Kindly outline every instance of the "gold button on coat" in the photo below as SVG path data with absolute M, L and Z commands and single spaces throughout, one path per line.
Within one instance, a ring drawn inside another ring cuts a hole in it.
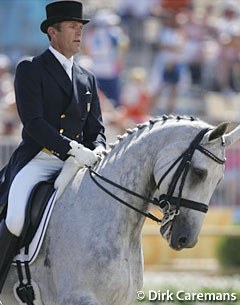
M 66 117 L 65 116 L 67 115 L 63 114 L 61 116 L 62 119 Z
M 61 135 L 64 131 L 64 129 L 61 129 L 59 131 Z

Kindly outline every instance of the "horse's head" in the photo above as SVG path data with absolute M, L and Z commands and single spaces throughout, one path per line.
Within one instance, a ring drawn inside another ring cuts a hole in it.
M 156 162 L 154 175 L 160 191 L 159 203 L 163 213 L 163 218 L 160 230 L 161 234 L 168 242 L 171 247 L 176 250 L 193 247 L 197 242 L 199 233 L 212 195 L 217 185 L 222 178 L 224 173 L 225 153 L 226 147 L 236 141 L 240 136 L 238 127 L 230 134 L 225 134 L 228 124 L 223 123 L 213 129 L 204 128 L 200 130 L 196 136 L 187 143 L 181 139 L 169 153 L 175 156 L 175 160 L 167 162 L 168 166 L 165 166 L 160 156 Z

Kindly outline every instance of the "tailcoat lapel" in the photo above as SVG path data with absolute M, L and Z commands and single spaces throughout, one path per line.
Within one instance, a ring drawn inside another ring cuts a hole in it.
M 83 73 L 82 69 L 76 64 L 74 62 L 73 67 L 73 81 L 72 79 L 73 85 L 73 92 L 71 102 L 67 110 L 67 112 L 75 112 L 75 115 L 79 115 L 79 117 L 82 117 L 84 107 L 86 109 L 85 104 L 86 102 L 84 98 L 84 94 L 85 94 L 88 82 L 87 76 Z
M 83 97 L 85 93 L 87 86 L 88 82 L 87 75 L 83 73 L 82 69 L 75 63 L 73 65 L 73 99 L 75 99 L 75 103 L 79 103 L 83 101 Z
M 46 69 L 53 77 L 63 90 L 70 96 L 72 95 L 72 83 L 67 74 L 62 66 L 56 58 L 51 52 L 50 50 L 46 50 L 43 55 L 45 63 Z

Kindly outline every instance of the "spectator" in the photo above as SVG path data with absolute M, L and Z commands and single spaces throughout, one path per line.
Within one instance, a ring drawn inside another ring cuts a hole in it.
M 1 128 L 0 132 L 1 136 L 15 136 L 19 137 L 21 123 L 20 122 L 17 111 L 14 92 L 12 92 L 8 94 L 8 95 L 6 103 L 2 104 L 0 110 L 2 119 L 1 120 Z
M 123 133 L 125 129 L 133 127 L 137 124 L 147 121 L 150 117 L 149 113 L 150 107 L 150 98 L 147 90 L 146 79 L 146 70 L 140 67 L 135 67 L 137 68 L 132 68 L 129 72 L 129 78 L 127 81 L 126 85 L 123 85 L 121 96 L 121 104 L 118 108 L 114 108 L 111 103 L 103 93 L 99 89 L 99 95 L 100 99 L 101 107 L 103 114 L 104 121 L 108 126 L 112 126 L 107 130 L 113 133 Z M 108 134 L 108 139 L 113 136 Z
M 204 61 L 204 47 L 205 31 L 205 27 L 202 19 L 197 16 L 193 7 L 194 6 L 189 6 L 183 10 L 181 14 L 180 12 L 177 17 L 178 21 L 181 22 L 181 26 L 185 36 L 185 43 L 184 50 L 183 59 L 187 66 L 189 70 L 190 74 L 191 83 L 195 89 L 199 89 L 202 84 L 202 72 Z
M 133 51 L 139 52 L 143 49 L 144 45 L 144 30 L 145 22 L 150 15 L 153 7 L 157 0 L 138 0 L 137 2 L 130 0 L 119 0 L 118 6 L 117 10 L 122 19 L 122 26 L 130 39 L 130 46 Z
M 157 106 L 160 96 L 167 91 L 167 113 L 170 113 L 174 111 L 176 102 L 177 90 L 180 79 L 180 69 L 182 58 L 182 54 L 184 43 L 183 35 L 178 24 L 177 25 L 175 17 L 170 11 L 165 11 L 163 16 L 161 16 L 162 26 L 160 30 L 158 41 L 159 50 L 154 61 L 152 69 L 150 81 L 151 101 L 151 106 L 153 113 Z
M 6 97 L 13 89 L 13 77 L 10 72 L 11 64 L 11 62 L 7 55 L 3 54 L 0 54 L 0 103 L 4 103 Z
M 124 129 L 125 125 L 122 124 L 120 117 L 121 115 L 119 109 L 114 107 L 113 104 L 99 88 L 98 89 L 98 93 L 102 112 L 103 120 L 107 126 L 112 126 L 106 130 L 110 133 L 107 136 L 108 139 L 113 139 L 115 135 L 121 133 Z M 92 71 L 93 69 L 93 61 L 90 56 L 86 55 L 81 55 L 78 59 L 78 64 L 84 68 Z
M 170 11 L 175 14 L 179 13 L 181 11 L 185 8 L 192 4 L 192 0 L 160 0 L 160 5 L 162 8 L 162 9 Z
M 121 96 L 122 116 L 123 120 L 127 120 L 133 122 L 133 124 L 137 123 L 141 123 L 149 119 L 149 104 L 150 100 L 146 82 L 147 80 L 147 74 L 145 69 L 140 67 L 134 67 L 129 72 L 129 79 L 124 87 L 123 87 Z
M 1 119 L 0 134 L 9 136 L 10 135 L 16 134 L 18 128 L 20 123 L 18 117 L 15 102 L 15 98 L 13 84 L 13 76 L 10 72 L 11 66 L 12 65 L 10 59 L 4 54 L 0 54 L 0 103 Z
M 220 46 L 220 51 L 218 55 L 217 62 L 220 62 L 222 64 L 216 65 L 216 72 L 215 70 L 217 87 L 220 91 L 224 93 L 228 93 L 233 91 L 233 86 L 231 76 L 233 70 L 236 62 L 239 63 L 239 50 L 238 46 L 239 34 L 239 27 L 240 25 L 237 12 L 238 8 L 233 1 L 225 3 L 223 8 L 222 15 L 218 20 L 216 25 L 218 42 Z
M 87 55 L 91 57 L 93 61 L 93 71 L 96 76 L 100 90 L 106 95 L 106 97 L 112 101 L 114 107 L 118 107 L 120 104 L 120 78 L 122 70 L 124 64 L 123 57 L 124 52 L 127 50 L 128 44 L 128 39 L 119 26 L 120 17 L 108 9 L 101 9 L 94 16 L 92 25 L 86 34 L 86 38 L 84 44 L 84 49 Z

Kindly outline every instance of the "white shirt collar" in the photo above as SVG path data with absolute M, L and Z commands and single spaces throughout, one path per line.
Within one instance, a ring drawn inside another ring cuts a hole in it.
M 52 53 L 57 59 L 60 63 L 62 65 L 67 61 L 71 63 L 71 67 L 73 64 L 73 56 L 70 58 L 69 59 L 67 58 L 62 54 L 50 45 L 49 48 L 49 49 Z

